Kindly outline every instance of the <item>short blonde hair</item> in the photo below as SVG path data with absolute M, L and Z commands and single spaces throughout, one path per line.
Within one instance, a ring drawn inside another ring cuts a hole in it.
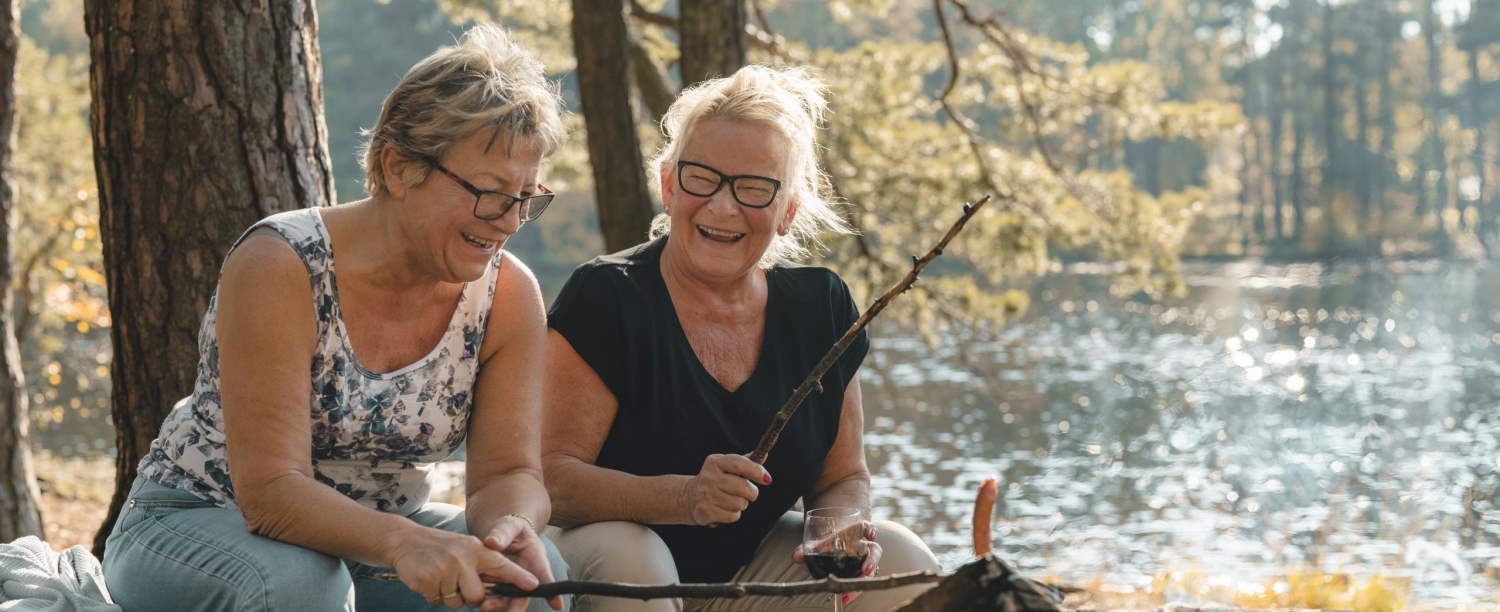
M 467 31 L 457 45 L 441 48 L 414 66 L 387 97 L 375 127 L 362 133 L 369 138 L 360 155 L 366 175 L 366 190 L 372 197 L 386 193 L 385 176 L 381 163 L 382 149 L 390 144 L 407 160 L 440 160 L 456 142 L 485 130 L 493 130 L 491 145 L 504 133 L 512 146 L 517 138 L 528 138 L 540 146 L 544 159 L 559 151 L 567 136 L 561 120 L 561 101 L 558 86 L 546 79 L 543 64 L 515 43 L 503 28 L 490 24 L 480 24 Z M 431 169 L 424 163 L 417 168 L 416 185 L 424 181 Z
M 760 65 L 748 65 L 729 77 L 704 81 L 681 93 L 661 121 L 666 142 L 649 167 L 658 186 L 663 170 L 671 172 L 677 165 L 685 143 L 703 122 L 718 119 L 764 125 L 782 134 L 788 141 L 787 172 L 782 193 L 798 203 L 798 211 L 787 236 L 775 236 L 758 264 L 763 268 L 809 256 L 813 248 L 822 247 L 820 237 L 823 232 L 853 233 L 837 209 L 828 178 L 819 167 L 817 134 L 828 106 L 824 84 L 805 67 L 781 69 Z M 662 213 L 653 220 L 650 235 L 653 240 L 670 232 L 670 217 Z

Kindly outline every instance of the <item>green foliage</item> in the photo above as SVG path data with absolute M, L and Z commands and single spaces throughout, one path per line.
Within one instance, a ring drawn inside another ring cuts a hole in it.
M 109 316 L 99 233 L 98 200 L 87 116 L 89 103 L 87 54 L 76 53 L 51 54 L 23 35 L 18 66 L 18 136 L 15 165 L 18 190 L 16 244 L 16 327 L 37 436 L 46 439 L 49 427 L 71 418 L 85 419 L 107 412 L 109 397 Z
M 822 68 L 834 99 L 824 161 L 861 237 L 832 239 L 822 262 L 839 270 L 853 285 L 859 300 L 870 300 L 907 270 L 904 254 L 925 252 L 959 214 L 959 205 L 990 193 L 1002 197 L 973 222 L 916 293 L 892 306 L 894 316 L 931 331 L 950 321 L 999 322 L 1025 306 L 1011 281 L 1055 269 L 1059 254 L 1123 262 L 1120 291 L 1167 295 L 1176 289 L 1176 256 L 1192 211 L 1208 194 L 1202 189 L 1152 195 L 1136 187 L 1131 173 L 1116 164 L 1117 148 L 1129 139 L 1180 138 L 1206 142 L 1236 130 L 1241 118 L 1233 107 L 1215 102 L 1170 102 L 1156 70 L 1142 61 L 1093 62 L 1084 46 L 1016 32 L 1025 65 L 970 26 L 955 50 L 962 75 L 950 97 L 956 110 L 977 123 L 968 131 L 946 114 L 935 93 L 947 77 L 949 55 L 932 28 L 916 37 L 891 30 L 894 15 L 931 15 L 931 4 L 894 0 L 831 3 L 786 1 L 760 7 L 798 24 L 833 20 L 876 39 L 822 46 L 792 39 L 776 57 L 758 51 L 761 61 L 809 63 Z M 524 30 L 539 21 L 538 31 L 558 32 L 567 8 L 552 0 L 533 22 L 510 4 L 465 0 L 442 0 L 443 7 L 457 19 L 493 19 Z M 664 63 L 675 59 L 674 32 L 643 20 L 630 22 Z M 551 47 L 537 47 L 548 66 L 572 66 Z M 554 163 L 554 168 L 581 178 L 588 173 L 561 167 L 587 160 L 581 155 Z M 658 138 L 660 132 L 643 125 L 642 133 Z M 571 186 L 588 189 L 581 179 Z

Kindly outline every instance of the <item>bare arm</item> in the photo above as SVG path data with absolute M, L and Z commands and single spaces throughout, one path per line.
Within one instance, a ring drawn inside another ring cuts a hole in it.
M 315 347 L 317 323 L 307 271 L 291 247 L 272 235 L 254 234 L 228 257 L 218 291 L 216 330 L 219 346 L 220 384 L 228 458 L 237 500 L 252 533 L 376 566 L 393 567 L 393 545 L 415 526 L 411 521 L 364 507 L 313 479 L 308 411 L 311 382 L 308 373 Z M 369 537 L 372 533 L 389 534 L 381 538 Z
M 541 470 L 541 394 L 546 333 L 544 305 L 535 277 L 513 255 L 504 252 L 505 260 L 501 268 L 484 342 L 469 431 L 466 462 L 467 522 L 470 533 L 487 534 L 509 521 L 517 524 L 508 527 L 528 527 L 526 521 L 511 515 L 518 514 L 540 526 L 547 523 L 551 510 Z
M 692 477 L 681 475 L 642 477 L 594 466 L 615 417 L 618 405 L 616 399 L 600 378 L 559 333 L 549 330 L 545 358 L 547 383 L 543 392 L 545 411 L 543 438 L 543 463 L 554 510 L 553 523 L 565 527 L 601 521 L 622 520 L 646 524 L 694 524 L 691 514 L 681 501 Z
M 395 568 L 405 584 L 428 600 L 460 601 L 477 607 L 486 596 L 480 575 L 493 576 L 528 588 L 537 580 L 473 537 L 422 526 L 402 517 L 367 508 L 313 479 L 311 430 L 308 419 L 311 382 L 308 374 L 315 347 L 317 323 L 306 269 L 288 244 L 270 235 L 252 235 L 229 257 L 219 286 L 216 330 L 219 345 L 220 387 L 229 464 L 238 501 L 250 532 L 370 565 Z
M 862 434 L 863 429 L 862 393 L 857 375 L 846 387 L 842 406 L 839 431 L 834 444 L 826 457 L 821 475 L 805 501 L 807 508 L 834 507 L 850 507 L 860 509 L 868 518 L 870 510 L 870 476 L 865 459 Z

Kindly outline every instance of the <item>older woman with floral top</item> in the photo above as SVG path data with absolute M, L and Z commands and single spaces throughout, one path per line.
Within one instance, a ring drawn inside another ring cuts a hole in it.
M 128 610 L 395 610 L 560 608 L 564 601 L 486 599 L 485 581 L 512 583 L 528 590 L 567 571 L 555 548 L 534 530 L 549 521 L 550 505 L 541 477 L 539 438 L 541 365 L 546 335 L 541 295 L 530 271 L 500 246 L 527 221 L 537 219 L 552 197 L 537 181 L 540 162 L 559 148 L 564 136 L 556 87 L 544 79 L 542 66 L 494 26 L 481 26 L 416 65 L 388 96 L 363 158 L 370 197 L 355 203 L 276 214 L 256 224 L 232 247 L 202 328 L 197 386 L 167 417 L 107 541 L 104 567 L 115 601 Z M 467 441 L 467 511 L 429 500 L 431 466 Z M 369 579 L 377 571 L 396 572 L 400 583 Z

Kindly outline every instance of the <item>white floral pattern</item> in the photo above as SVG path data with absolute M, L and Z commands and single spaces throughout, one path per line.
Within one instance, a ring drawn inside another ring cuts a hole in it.
M 273 230 L 294 248 L 308 268 L 318 320 L 317 351 L 310 366 L 312 388 L 309 400 L 314 478 L 361 504 L 381 511 L 407 513 L 427 502 L 432 463 L 452 455 L 465 440 L 478 368 L 477 354 L 483 338 L 502 258 L 497 256 L 480 280 L 466 285 L 448 329 L 431 353 L 417 362 L 390 373 L 378 374 L 368 371 L 355 360 L 342 319 L 330 241 L 317 208 L 283 212 L 257 223 L 245 235 L 263 227 Z M 139 467 L 141 475 L 164 486 L 190 492 L 225 509 L 237 507 L 227 459 L 219 386 L 218 349 L 214 326 L 217 299 L 214 295 L 200 331 L 198 373 L 194 393 L 176 404 Z

